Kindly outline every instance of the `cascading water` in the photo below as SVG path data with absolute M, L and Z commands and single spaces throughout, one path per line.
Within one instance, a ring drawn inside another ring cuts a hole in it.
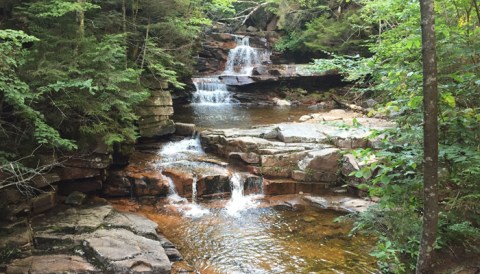
M 230 93 L 227 89 L 227 85 L 221 82 L 221 80 L 217 77 L 213 77 L 209 78 L 194 78 L 192 79 L 196 89 L 196 91 L 193 95 L 193 102 L 196 103 L 203 103 L 203 104 L 207 103 L 216 104 L 223 103 L 227 104 L 231 102 L 231 97 Z
M 225 207 L 226 211 L 228 215 L 236 217 L 240 216 L 241 212 L 247 209 L 255 207 L 258 205 L 257 199 L 263 196 L 263 193 L 259 193 L 244 195 L 245 184 L 245 180 L 240 173 L 233 173 L 230 179 L 231 191 L 231 198 L 227 203 Z M 259 184 L 264 184 L 261 180 Z M 258 188 L 258 186 L 255 187 Z
M 264 49 L 254 48 L 250 46 L 250 37 L 246 36 L 235 36 L 237 46 L 229 51 L 225 69 L 221 75 L 201 78 L 192 78 L 196 91 L 193 95 L 192 102 L 195 104 L 230 104 L 232 101 L 231 95 L 225 83 L 221 80 L 220 76 L 232 75 L 235 76 L 250 76 L 255 66 L 259 65 L 266 61 L 269 61 L 270 53 Z
M 164 175 L 168 182 L 169 188 L 168 194 L 168 198 L 174 203 L 180 203 L 187 202 L 187 199 L 184 198 L 178 195 L 175 185 L 173 181 L 170 177 Z
M 174 165 L 186 166 L 195 165 L 188 162 L 191 157 L 195 157 L 206 154 L 201 147 L 199 135 L 194 137 L 175 142 L 171 142 L 164 146 L 159 152 L 159 156 L 161 156 L 161 160 L 157 164 L 158 168 L 162 170 L 162 167 L 170 167 Z M 176 190 L 175 184 L 171 178 L 164 175 L 164 176 L 168 182 L 169 188 L 168 197 L 173 205 L 174 204 L 185 216 L 196 218 L 209 213 L 209 210 L 204 208 L 196 202 L 197 198 L 196 197 L 197 191 L 196 187 L 197 181 L 197 176 L 193 172 L 192 193 L 192 201 L 190 204 L 187 199 L 181 197 Z
M 197 180 L 198 180 L 196 176 L 193 177 L 192 186 L 192 202 L 193 204 L 197 204 Z
M 250 38 L 247 36 L 242 37 L 238 36 L 235 36 L 237 46 L 233 49 L 229 51 L 229 53 L 225 69 L 223 75 L 251 76 L 254 66 L 260 65 L 264 61 L 269 61 L 269 55 L 265 50 L 256 48 L 252 48 L 250 45 Z

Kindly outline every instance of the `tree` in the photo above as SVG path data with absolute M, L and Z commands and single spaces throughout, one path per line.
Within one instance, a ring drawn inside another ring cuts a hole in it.
M 423 214 L 423 225 L 419 256 L 418 256 L 416 273 L 431 273 L 436 239 L 436 235 L 438 220 L 438 160 L 438 97 L 437 78 L 436 47 L 434 5 L 434 0 L 420 0 L 421 12 L 422 42 L 423 86 L 424 140 L 423 193 L 423 201 L 424 205 Z

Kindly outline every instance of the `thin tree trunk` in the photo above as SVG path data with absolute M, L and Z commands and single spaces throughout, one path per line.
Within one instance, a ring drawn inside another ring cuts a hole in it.
M 149 36 L 149 31 L 150 25 L 149 20 L 147 24 L 145 39 L 144 42 L 144 46 L 142 59 L 141 64 L 141 70 L 142 68 L 143 70 L 145 61 L 147 49 Z
M 477 2 L 477 0 L 472 0 L 472 1 L 474 5 L 478 21 L 478 22 L 480 26 L 480 10 L 479 6 Z
M 80 39 L 82 40 L 84 38 L 85 30 L 85 13 L 82 8 L 82 10 L 77 11 L 77 19 L 79 23 L 79 28 L 78 30 Z M 77 0 L 78 3 L 82 5 L 85 3 L 85 0 Z
M 126 0 L 123 0 L 122 3 L 122 25 L 124 36 L 125 55 L 125 61 L 124 59 L 125 65 L 125 69 L 129 68 L 128 67 L 128 40 L 126 18 Z
M 434 261 L 434 249 L 436 237 L 438 218 L 438 192 L 437 188 L 438 178 L 438 100 L 437 77 L 436 50 L 436 42 L 434 26 L 434 0 L 420 0 L 422 24 L 422 52 L 423 70 L 424 136 L 424 162 L 423 169 L 424 181 L 423 200 L 424 204 L 423 221 L 423 227 L 416 273 L 433 273 L 432 265 Z

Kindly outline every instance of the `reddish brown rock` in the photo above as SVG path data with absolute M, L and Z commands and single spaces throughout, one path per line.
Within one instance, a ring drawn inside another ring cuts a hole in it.
M 177 191 L 179 195 L 186 196 L 191 196 L 193 178 L 191 173 L 184 172 L 180 170 L 173 168 L 166 168 L 163 172 L 164 174 L 172 179 L 175 185 Z
M 276 195 L 295 194 L 296 192 L 296 184 L 298 184 L 294 181 L 284 180 L 269 180 L 265 179 L 264 182 L 264 194 L 267 195 Z
M 245 163 L 250 164 L 256 164 L 260 163 L 260 158 L 258 154 L 254 153 L 248 153 L 237 152 L 233 152 L 229 153 L 229 159 L 239 160 Z

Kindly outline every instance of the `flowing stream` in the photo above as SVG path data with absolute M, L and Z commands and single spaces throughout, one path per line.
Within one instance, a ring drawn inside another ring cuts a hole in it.
M 250 37 L 246 36 L 235 36 L 236 42 L 236 47 L 230 50 L 228 56 L 224 72 L 220 75 L 194 78 L 192 80 L 195 86 L 196 90 L 193 94 L 192 102 L 196 105 L 202 105 L 201 106 L 208 105 L 230 104 L 234 102 L 226 84 L 221 80 L 221 76 L 227 75 L 244 76 L 249 76 L 256 65 L 269 61 L 270 53 L 263 49 L 254 48 L 250 46 Z
M 160 159 L 156 166 L 161 170 L 172 168 L 182 170 L 193 177 L 191 200 L 181 197 L 176 190 L 175 183 L 169 178 L 169 194 L 167 199 L 159 199 L 153 207 L 140 205 L 139 212 L 158 223 L 160 232 L 173 241 L 186 260 L 176 266 L 180 272 L 184 269 L 190 269 L 202 273 L 379 273 L 374 258 L 368 255 L 372 250 L 371 239 L 363 236 L 348 236 L 352 224 L 334 222 L 342 214 L 313 207 L 302 199 L 302 195 L 292 195 L 269 197 L 263 195 L 263 180 L 249 180 L 247 173 L 236 171 L 221 165 L 204 162 L 198 160 L 212 157 L 203 151 L 198 136 L 165 144 L 159 152 Z M 201 176 L 222 172 L 229 178 L 231 196 L 224 199 L 203 199 L 197 191 Z
M 334 222 L 343 214 L 314 207 L 302 199 L 302 195 L 290 195 L 267 197 L 263 195 L 263 178 L 236 170 L 204 151 L 198 136 L 167 143 L 158 151 L 156 167 L 167 178 L 169 189 L 167 198 L 157 200 L 154 205 L 140 205 L 138 211 L 158 223 L 160 231 L 176 245 L 184 257 L 184 262 L 175 264 L 179 273 L 191 272 L 203 273 L 378 273 L 375 259 L 368 255 L 372 249 L 372 239 L 364 236 L 348 236 L 352 224 Z M 193 79 L 196 89 L 194 94 L 192 107 L 197 110 L 197 116 L 187 113 L 188 118 L 194 117 L 196 126 L 219 128 L 246 127 L 258 123 L 250 113 L 236 107 L 227 86 L 221 81 L 221 75 Z M 237 47 L 230 51 L 225 70 L 222 75 L 250 75 L 255 66 L 260 64 L 270 56 L 266 52 L 250 47 L 249 38 L 237 36 Z M 269 123 L 285 122 L 306 112 L 290 113 L 291 109 L 282 109 L 277 113 L 260 109 L 261 121 Z M 224 118 L 238 116 L 240 120 L 236 123 Z M 221 105 L 216 117 L 210 110 Z M 172 178 L 182 178 L 179 183 Z M 213 197 L 205 198 L 206 192 Z M 217 188 L 212 190 L 212 184 Z

